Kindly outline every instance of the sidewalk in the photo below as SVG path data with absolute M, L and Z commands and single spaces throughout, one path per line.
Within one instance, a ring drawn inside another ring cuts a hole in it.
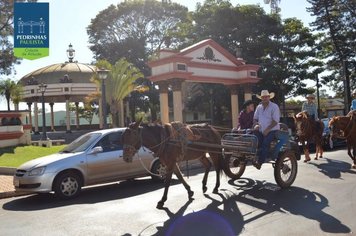
M 24 195 L 27 195 L 28 193 L 15 192 L 15 190 L 13 184 L 13 176 L 11 175 L 3 175 L 3 173 L 0 173 L 0 199 L 7 198 Z

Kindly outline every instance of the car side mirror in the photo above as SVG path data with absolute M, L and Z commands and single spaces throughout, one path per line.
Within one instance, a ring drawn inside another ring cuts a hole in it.
M 89 153 L 89 154 L 93 154 L 102 153 L 103 152 L 103 148 L 100 146 L 96 146 L 98 147 L 94 147 Z

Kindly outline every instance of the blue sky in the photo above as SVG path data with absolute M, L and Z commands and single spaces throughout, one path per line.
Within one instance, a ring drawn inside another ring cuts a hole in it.
M 57 63 L 61 63 L 67 60 L 66 51 L 70 42 L 73 46 L 76 51 L 75 60 L 84 63 L 89 63 L 93 61 L 93 55 L 88 46 L 88 36 L 86 32 L 86 28 L 90 23 L 91 19 L 95 18 L 98 12 L 106 8 L 111 4 L 115 5 L 122 1 L 116 0 L 57 0 L 43 1 L 39 0 L 38 2 L 50 2 L 50 56 L 36 60 L 22 60 L 21 64 L 16 67 L 16 73 L 8 77 L 16 81 L 25 75 L 35 70 L 45 66 Z M 309 5 L 306 0 L 281 0 L 281 12 L 282 18 L 295 17 L 302 20 L 307 26 L 313 19 L 306 10 Z M 260 4 L 267 12 L 271 11 L 269 5 L 264 4 L 264 0 L 231 0 L 232 5 L 241 4 L 239 5 L 250 4 Z M 176 2 L 188 7 L 190 10 L 194 10 L 197 2 L 202 2 L 204 1 L 182 0 L 172 0 Z M 6 104 L 4 99 L 0 97 L 0 110 L 6 110 Z M 26 104 L 20 104 L 20 109 L 27 109 Z M 64 109 L 64 106 L 55 105 L 56 109 Z

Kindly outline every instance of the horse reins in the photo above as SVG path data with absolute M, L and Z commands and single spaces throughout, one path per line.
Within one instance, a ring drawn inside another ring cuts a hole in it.
M 157 157 L 158 157 L 162 154 L 165 149 L 167 143 L 178 147 L 182 146 L 177 143 L 180 141 L 173 140 L 167 141 L 171 138 L 171 134 L 167 136 L 166 133 L 163 128 L 160 134 L 161 138 L 161 142 L 155 145 L 146 148 L 150 149 L 148 150 L 153 150 L 154 148 L 159 147 L 159 149 L 155 155 Z M 136 152 L 139 160 L 144 169 L 150 174 L 158 177 L 162 177 L 161 175 L 154 173 L 147 168 L 143 162 L 141 157 L 140 157 L 138 149 L 137 149 L 132 145 L 124 145 L 126 146 L 130 149 L 135 149 Z M 201 151 L 200 149 L 187 146 L 185 148 L 186 150 L 197 151 Z M 142 134 L 143 133 L 139 132 L 141 146 L 144 147 L 142 144 L 143 143 Z M 221 152 L 213 151 L 205 151 L 209 153 L 221 154 Z M 198 159 L 204 156 L 203 154 L 201 157 L 197 158 Z M 183 127 L 179 129 L 183 129 L 185 127 Z M 188 171 L 188 176 L 189 174 L 189 169 Z M 220 129 L 224 129 L 226 128 L 222 128 Z M 188 162 L 186 165 L 188 166 Z

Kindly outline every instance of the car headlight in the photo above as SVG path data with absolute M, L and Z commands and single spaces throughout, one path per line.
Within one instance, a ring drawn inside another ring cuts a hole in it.
M 29 172 L 29 176 L 39 176 L 43 174 L 45 170 L 46 167 L 39 167 L 34 169 Z

